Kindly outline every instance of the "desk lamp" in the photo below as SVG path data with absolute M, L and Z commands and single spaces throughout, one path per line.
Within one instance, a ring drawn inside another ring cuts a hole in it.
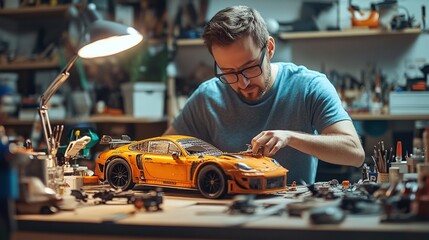
M 87 59 L 109 56 L 126 50 L 138 44 L 143 40 L 143 36 L 133 28 L 114 22 L 103 20 L 96 16 L 94 9 L 88 6 L 88 10 L 83 13 L 88 15 L 86 16 L 82 16 L 87 18 L 87 22 L 86 31 L 83 35 L 86 43 L 73 56 L 59 74 L 50 85 L 46 91 L 42 94 L 38 111 L 40 116 L 44 135 L 47 146 L 47 153 L 56 167 L 58 165 L 56 156 L 61 136 L 62 129 L 56 128 L 53 134 L 48 115 L 48 103 L 50 99 L 68 78 L 70 74 L 69 71 L 79 57 Z

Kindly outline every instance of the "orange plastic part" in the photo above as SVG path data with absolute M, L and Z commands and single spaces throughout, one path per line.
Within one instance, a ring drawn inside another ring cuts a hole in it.
M 342 184 L 343 188 L 349 188 L 350 184 L 350 181 L 346 180 L 342 181 Z
M 349 11 L 352 15 L 351 22 L 353 27 L 360 27 L 375 28 L 379 28 L 379 23 L 380 15 L 377 11 L 373 10 L 369 12 L 358 11 L 352 8 L 347 9 L 349 10 Z
M 99 185 L 100 183 L 98 176 L 83 176 L 83 184 L 86 185 Z

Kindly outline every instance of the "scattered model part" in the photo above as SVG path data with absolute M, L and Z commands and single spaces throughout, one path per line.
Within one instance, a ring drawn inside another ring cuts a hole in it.
M 327 206 L 329 207 L 322 207 L 314 208 L 310 210 L 309 218 L 311 223 L 314 224 L 338 224 L 344 221 L 344 220 L 346 216 L 343 210 L 337 207 L 331 206 Z
M 235 196 L 233 201 L 231 205 L 229 207 L 227 211 L 228 213 L 233 214 L 254 214 L 258 206 L 255 202 L 255 195 L 251 194 L 247 195 L 239 195 Z
M 103 189 L 98 192 L 94 193 L 93 196 L 94 199 L 99 199 L 96 203 L 106 204 L 109 201 L 111 201 L 116 198 L 123 198 L 127 199 L 127 203 L 129 204 L 132 203 L 132 199 L 134 196 L 134 192 L 130 191 L 125 191 L 125 192 L 119 189 L 107 189 L 109 190 Z
M 88 200 L 88 193 L 87 195 L 84 191 L 77 189 L 72 189 L 71 191 L 71 195 L 75 197 L 77 201 L 87 202 Z
M 162 210 L 161 205 L 163 202 L 163 195 L 164 195 L 161 188 L 156 188 L 155 190 L 151 190 L 147 193 L 145 193 L 141 195 L 135 195 L 131 198 L 131 202 L 134 204 L 135 208 L 139 210 L 143 208 L 147 211 L 160 211 Z

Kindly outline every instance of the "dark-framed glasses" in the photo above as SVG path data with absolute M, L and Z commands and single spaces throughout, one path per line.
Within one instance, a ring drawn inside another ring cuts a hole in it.
M 237 75 L 241 75 L 247 79 L 249 79 L 257 77 L 261 75 L 263 71 L 261 67 L 265 57 L 266 49 L 266 45 L 264 45 L 261 50 L 262 51 L 259 63 L 255 65 L 247 67 L 241 70 L 236 72 L 232 72 L 222 73 L 217 64 L 215 60 L 214 66 L 215 76 L 220 79 L 221 82 L 227 84 L 232 84 L 238 82 L 239 78 L 240 77 Z

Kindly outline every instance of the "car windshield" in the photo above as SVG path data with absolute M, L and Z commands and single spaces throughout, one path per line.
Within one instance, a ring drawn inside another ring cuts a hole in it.
M 187 139 L 182 139 L 177 142 L 187 151 L 189 155 L 193 156 L 200 155 L 210 155 L 219 156 L 223 154 L 223 152 L 218 149 L 210 144 L 202 140 L 195 138 L 185 138 Z

